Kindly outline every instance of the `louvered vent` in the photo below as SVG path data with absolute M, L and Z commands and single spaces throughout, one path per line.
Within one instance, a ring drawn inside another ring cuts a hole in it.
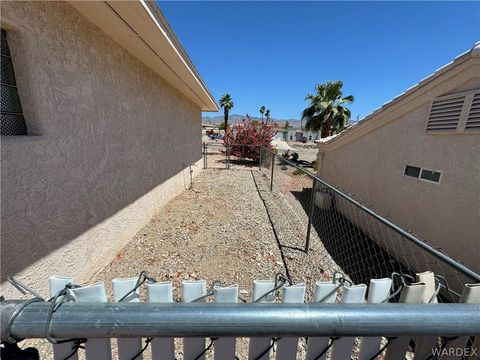
M 454 97 L 450 97 L 447 99 L 438 99 L 433 101 L 430 113 L 427 124 L 426 131 L 449 131 L 456 130 L 459 122 L 460 116 L 462 109 L 464 103 L 465 95 Z
M 474 96 L 466 123 L 465 130 L 480 130 L 480 93 L 478 93 L 474 95 Z

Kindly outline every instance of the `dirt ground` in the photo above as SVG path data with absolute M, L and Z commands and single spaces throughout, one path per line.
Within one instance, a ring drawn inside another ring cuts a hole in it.
M 181 281 L 188 279 L 206 279 L 209 287 L 216 279 L 226 285 L 238 284 L 241 297 L 251 302 L 253 279 L 273 279 L 278 272 L 291 278 L 293 283 L 307 283 L 307 299 L 311 299 L 315 281 L 329 279 L 334 270 L 338 269 L 314 234 L 312 235 L 311 248 L 307 256 L 304 251 L 307 215 L 297 211 L 294 198 L 288 199 L 279 191 L 270 192 L 268 178 L 255 167 L 233 167 L 229 170 L 219 169 L 206 169 L 194 180 L 192 189 L 182 192 L 157 213 L 147 226 L 139 230 L 135 237 L 116 255 L 111 263 L 92 277 L 90 283 L 101 281 L 105 283 L 109 298 L 112 299 L 111 279 L 137 276 L 144 269 L 159 281 L 173 281 L 175 300 L 181 301 Z M 247 358 L 248 340 L 242 339 L 237 342 L 237 355 L 242 360 Z M 42 360 L 51 358 L 48 345 L 38 346 L 42 352 Z M 299 343 L 299 359 L 305 355 L 305 341 Z M 181 346 L 177 346 L 177 356 L 182 359 Z M 145 290 L 141 288 L 141 297 L 145 299 Z M 143 358 L 150 358 L 149 348 Z M 295 180 L 294 176 L 291 186 L 295 187 Z

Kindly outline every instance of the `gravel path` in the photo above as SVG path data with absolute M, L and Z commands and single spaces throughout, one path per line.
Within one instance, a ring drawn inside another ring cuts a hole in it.
M 283 262 L 262 201 L 259 196 L 250 171 L 230 170 L 204 170 L 194 181 L 193 189 L 182 193 L 169 203 L 154 217 L 149 225 L 140 230 L 131 242 L 116 256 L 115 260 L 98 274 L 93 277 L 91 281 L 104 281 L 109 292 L 112 278 L 134 276 L 144 269 L 159 280 L 173 282 L 175 299 L 180 300 L 181 281 L 187 279 L 205 279 L 211 282 L 218 279 L 227 284 L 237 283 L 240 289 L 249 292 L 243 296 L 248 300 L 251 293 L 253 279 L 272 278 L 278 272 L 284 272 Z
M 310 252 L 306 255 L 303 250 L 306 232 L 306 214 L 299 213 L 293 197 L 289 198 L 281 191 L 269 192 L 269 180 L 255 168 L 234 167 L 230 170 L 214 169 L 204 170 L 194 181 L 192 190 L 184 191 L 171 201 L 118 253 L 110 264 L 91 278 L 89 283 L 104 281 L 111 301 L 111 279 L 137 276 L 142 270 L 146 270 L 159 281 L 173 281 L 175 300 L 181 300 L 181 281 L 187 279 L 206 279 L 210 286 L 214 280 L 220 280 L 225 284 L 238 284 L 242 298 L 251 301 L 253 279 L 272 279 L 279 272 L 290 276 L 294 283 L 307 283 L 307 299 L 311 299 L 315 281 L 329 279 L 331 274 L 338 268 L 322 246 L 314 232 L 312 236 Z M 240 339 L 237 343 L 237 354 L 241 360 L 247 359 L 248 339 Z M 40 346 L 43 359 L 49 359 L 48 346 Z M 305 342 L 300 341 L 298 359 L 304 356 Z M 143 358 L 150 358 L 149 349 Z M 140 296 L 145 297 L 143 288 Z

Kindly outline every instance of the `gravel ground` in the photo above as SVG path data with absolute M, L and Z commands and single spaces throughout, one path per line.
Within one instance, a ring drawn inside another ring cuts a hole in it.
M 293 282 L 307 284 L 307 299 L 311 299 L 315 281 L 330 279 L 330 275 L 338 268 L 321 244 L 314 231 L 312 235 L 311 246 L 308 255 L 303 252 L 306 230 L 306 214 L 298 213 L 298 200 L 277 188 L 274 192 L 269 192 L 269 179 L 255 167 L 233 166 L 231 170 L 211 169 L 204 170 L 194 181 L 192 190 L 184 191 L 171 201 L 118 253 L 110 264 L 92 277 L 90 283 L 104 281 L 111 301 L 111 279 L 137 276 L 142 270 L 146 270 L 159 281 L 173 281 L 175 300 L 181 300 L 181 281 L 187 279 L 206 279 L 210 286 L 214 280 L 220 280 L 225 284 L 238 284 L 241 295 L 244 299 L 251 301 L 253 279 L 273 279 L 278 272 L 289 275 Z M 237 354 L 241 360 L 247 359 L 248 339 L 240 339 L 237 343 Z M 49 345 L 39 345 L 42 359 L 50 359 Z M 305 340 L 299 342 L 298 359 L 304 358 Z M 291 187 L 301 186 L 292 179 Z M 143 358 L 150 358 L 149 348 Z M 143 288 L 140 296 L 146 297 Z M 181 350 L 176 355 L 182 359 Z

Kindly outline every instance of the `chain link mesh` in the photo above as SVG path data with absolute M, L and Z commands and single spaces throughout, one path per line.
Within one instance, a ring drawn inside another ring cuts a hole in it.
M 412 275 L 419 272 L 430 271 L 445 278 L 450 294 L 444 288 L 440 294 L 445 301 L 457 301 L 464 284 L 473 281 L 468 276 L 434 255 L 363 209 L 361 205 L 355 204 L 355 200 L 331 184 L 334 190 L 328 187 L 316 176 L 313 168 L 299 166 L 275 152 L 263 149 L 260 160 L 260 166 L 264 187 L 272 191 L 273 196 L 267 198 L 266 202 L 278 232 L 295 243 L 297 248 L 308 251 L 309 243 L 318 246 L 322 249 L 322 268 L 329 272 L 339 270 L 346 274 L 353 282 L 369 284 L 370 279 L 388 277 L 394 272 Z

